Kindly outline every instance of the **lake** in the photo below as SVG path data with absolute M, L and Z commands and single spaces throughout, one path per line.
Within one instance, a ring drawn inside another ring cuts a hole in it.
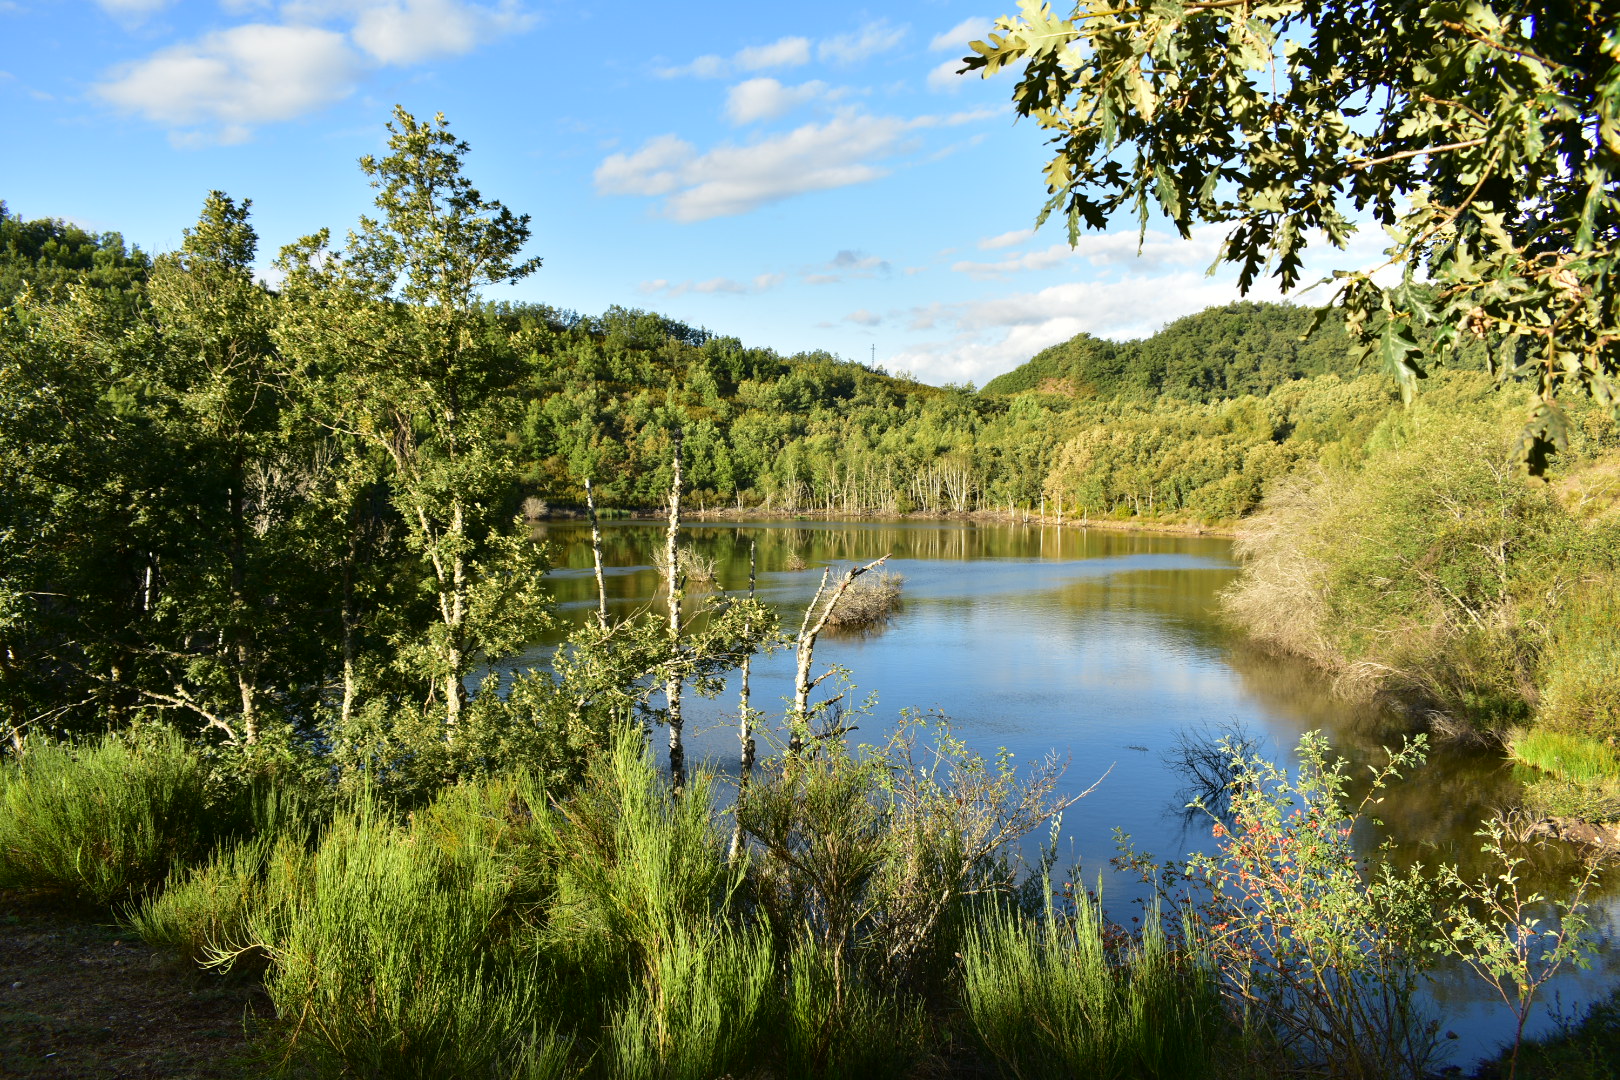
M 1185 813 L 1182 778 L 1165 759 L 1184 732 L 1208 733 L 1239 724 L 1272 759 L 1285 758 L 1304 732 L 1320 728 L 1360 772 L 1402 737 L 1398 718 L 1335 695 L 1325 676 L 1306 664 L 1260 651 L 1218 618 L 1218 595 L 1238 572 L 1229 540 L 1043 525 L 910 521 L 692 522 L 682 541 L 715 563 L 717 589 L 746 590 L 750 545 L 757 551 L 758 596 L 781 612 L 784 628 L 795 631 L 826 565 L 840 569 L 889 555 L 888 569 L 904 577 L 903 606 L 883 629 L 863 635 L 823 635 L 816 652 L 818 671 L 833 663 L 848 669 L 854 687 L 845 701 L 876 700 L 868 715 L 857 718 L 856 741 L 879 741 L 903 708 L 941 711 L 956 734 L 987 756 L 1004 746 L 1025 763 L 1056 752 L 1069 759 L 1063 790 L 1096 789 L 1063 815 L 1060 867 L 1078 866 L 1088 886 L 1102 873 L 1105 902 L 1120 917 L 1139 894 L 1132 881 L 1107 874 L 1116 826 L 1161 860 L 1214 849 L 1209 818 Z M 1514 803 L 1519 783 L 1499 750 L 1436 747 L 1427 765 L 1393 786 L 1378 809 L 1384 824 L 1357 839 L 1369 849 L 1387 837 L 1399 862 L 1453 862 L 1482 871 L 1475 830 L 1492 809 Z M 548 580 L 559 611 L 558 628 L 516 664 L 540 663 L 571 626 L 594 617 L 596 601 L 588 527 L 573 522 L 538 525 L 557 566 Z M 659 580 L 650 558 L 663 544 L 662 523 L 612 521 L 602 523 L 610 612 L 619 617 L 655 601 Z M 1432 987 L 1460 1064 L 1474 1059 L 1511 1034 L 1511 1012 L 1487 999 L 1472 975 L 1445 969 Z M 724 773 L 737 773 L 736 693 L 729 687 L 716 700 L 686 696 L 688 755 Z M 753 706 L 779 718 L 792 694 L 793 656 L 786 650 L 754 662 Z M 1564 1011 L 1601 993 L 1620 971 L 1610 948 L 1587 971 L 1557 980 Z M 1530 874 L 1545 891 L 1556 893 L 1575 867 L 1567 849 L 1541 849 Z M 1606 940 L 1620 922 L 1620 890 L 1609 888 L 1591 914 Z M 1539 1005 L 1533 1028 L 1546 1029 L 1550 1010 Z

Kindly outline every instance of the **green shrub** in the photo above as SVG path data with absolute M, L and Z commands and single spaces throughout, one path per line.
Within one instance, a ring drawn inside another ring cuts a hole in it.
M 606 1040 L 614 1076 L 623 1080 L 703 1080 L 746 1071 L 743 1066 L 758 1048 L 762 1014 L 774 990 L 774 964 L 768 936 L 756 931 L 707 928 L 692 930 L 677 925 L 646 962 L 643 979 L 612 1018 Z
M 1568 734 L 1612 742 L 1620 737 L 1620 582 L 1612 573 L 1578 588 L 1555 620 L 1543 656 L 1541 697 L 1536 722 Z M 1620 535 L 1613 541 L 1620 547 Z
M 1390 417 L 1374 434 L 1368 459 L 1360 469 L 1317 472 L 1276 485 L 1238 544 L 1246 571 L 1223 598 L 1227 611 L 1257 636 L 1334 670 L 1342 689 L 1394 692 L 1437 719 L 1450 719 L 1498 732 L 1531 719 L 1548 626 L 1561 618 L 1561 598 L 1584 576 L 1613 573 L 1613 553 L 1597 534 L 1569 513 L 1546 487 L 1511 466 L 1515 421 L 1466 403 L 1453 411 L 1434 401 Z M 1567 666 L 1571 687 L 1590 680 L 1573 654 Z M 1571 642 L 1589 639 L 1572 628 Z
M 522 961 L 496 931 L 509 896 L 509 878 L 491 846 L 473 839 L 453 858 L 437 845 L 364 809 L 337 819 L 309 863 L 309 883 L 296 905 L 258 908 L 248 917 L 248 944 L 265 952 L 272 962 L 264 984 L 282 1022 L 285 1048 L 347 1073 L 377 1077 L 484 1076 L 526 1057 L 531 1064 L 555 1060 L 539 1011 L 545 992 L 535 963 Z
M 964 1006 L 974 1033 L 1005 1076 L 1028 1080 L 1090 1076 L 1189 1077 L 1210 1072 L 1219 1011 L 1212 978 L 1205 969 L 1172 952 L 1158 917 L 1148 918 L 1140 943 L 1111 951 L 1105 942 L 1102 917 L 1095 900 L 1081 896 L 1072 918 L 1060 919 L 1050 912 L 1043 922 L 994 908 L 968 930 L 963 951 Z
M 0 763 L 0 884 L 60 889 L 77 898 L 101 905 L 141 895 L 159 885 L 174 867 L 203 856 L 214 836 L 203 765 L 178 734 L 166 729 L 134 730 L 80 745 L 31 743 L 20 759 Z

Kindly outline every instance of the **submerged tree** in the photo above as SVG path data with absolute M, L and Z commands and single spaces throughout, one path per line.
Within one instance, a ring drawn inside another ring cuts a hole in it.
M 1101 230 L 1117 210 L 1129 209 L 1144 229 L 1157 211 L 1186 237 L 1199 222 L 1230 224 L 1218 261 L 1238 265 L 1242 290 L 1269 271 L 1286 290 L 1300 283 L 1304 249 L 1319 238 L 1342 247 L 1359 223 L 1370 221 L 1390 232 L 1389 262 L 1401 270 L 1400 284 L 1385 287 L 1367 269 L 1334 273 L 1347 324 L 1409 391 L 1423 369 L 1424 335 L 1438 356 L 1475 337 L 1487 340 L 1499 376 L 1531 382 L 1538 394 L 1520 446 L 1534 468 L 1568 439 L 1568 422 L 1557 395 L 1571 383 L 1620 415 L 1620 312 L 1616 300 L 1620 250 L 1620 11 L 1604 0 L 1389 3 L 1385 0 L 1291 0 L 1269 4 L 1224 0 L 1081 4 L 1065 19 L 1040 0 L 1021 0 L 1019 16 L 1005 17 L 964 63 L 988 75 L 1022 64 L 1014 96 L 1017 111 L 1051 133 L 1053 156 L 1044 173 L 1050 197 L 1039 218 L 1060 212 L 1075 243 L 1081 226 Z

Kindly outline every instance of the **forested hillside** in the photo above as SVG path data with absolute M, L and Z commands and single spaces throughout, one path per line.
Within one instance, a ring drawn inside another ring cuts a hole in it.
M 1238 302 L 1173 321 L 1149 338 L 1118 343 L 1084 334 L 1044 350 L 1023 365 L 986 383 L 984 393 L 1001 394 L 1040 391 L 1071 396 L 1147 400 L 1161 396 L 1205 402 L 1246 395 L 1264 395 L 1285 382 L 1326 374 L 1353 375 L 1356 369 L 1349 339 L 1338 320 L 1324 320 L 1321 327 L 1310 334 L 1314 311 L 1293 305 Z
M 476 316 L 504 356 L 510 509 L 530 495 L 556 505 L 578 505 L 588 476 L 604 506 L 643 510 L 657 505 L 668 488 L 669 437 L 677 424 L 685 437 L 687 479 L 698 507 L 742 506 L 789 512 L 950 512 L 1063 505 L 1072 515 L 1232 520 L 1252 510 L 1266 482 L 1301 460 L 1354 453 L 1359 440 L 1395 399 L 1383 377 L 1356 373 L 1343 332 L 1332 322 L 1302 341 L 1311 314 L 1289 305 L 1236 304 L 1180 319 L 1146 340 L 1118 343 L 1083 337 L 1048 351 L 976 393 L 919 384 L 820 352 L 785 356 L 645 312 L 615 308 L 593 318 L 540 305 L 479 305 Z M 72 281 L 152 313 L 145 291 L 150 261 L 115 234 L 92 236 L 64 222 L 0 219 L 0 281 L 14 298 L 26 279 L 44 296 L 59 295 Z M 86 375 L 127 386 L 135 372 L 106 368 Z

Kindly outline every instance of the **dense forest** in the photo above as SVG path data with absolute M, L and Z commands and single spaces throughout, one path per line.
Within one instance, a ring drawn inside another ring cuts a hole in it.
M 1502 743 L 1547 773 L 1543 807 L 1593 817 L 1620 813 L 1615 579 L 1620 530 L 1615 423 L 1596 405 L 1572 405 L 1567 443 L 1543 478 L 1513 462 L 1525 396 L 1465 362 L 1439 373 L 1411 408 L 1386 375 L 1360 369 L 1343 334 L 1294 306 L 1237 304 L 1188 317 L 1137 343 L 1076 338 L 985 387 L 930 387 L 822 353 L 783 356 L 644 312 L 614 308 L 598 316 L 482 300 L 480 289 L 529 275 L 527 220 L 476 191 L 462 172 L 466 144 L 397 110 L 387 157 L 362 159 L 379 208 L 340 244 L 318 231 L 280 251 L 274 288 L 261 281 L 249 203 L 214 191 L 178 251 L 147 256 L 115 235 L 0 215 L 0 883 L 86 902 L 210 970 L 249 972 L 274 1008 L 254 1033 L 282 1069 L 325 1075 L 604 1077 L 1114 1076 L 1430 1076 L 1439 1036 L 1412 1008 L 1419 977 L 1441 955 L 1527 986 L 1582 954 L 1580 908 L 1596 869 L 1577 880 L 1558 929 L 1538 931 L 1511 875 L 1522 860 L 1498 830 L 1486 848 L 1504 875 L 1475 882 L 1413 868 L 1369 874 L 1352 841 L 1363 819 L 1341 762 L 1309 736 L 1295 771 L 1225 747 L 1216 855 L 1162 868 L 1124 854 L 1159 898 L 1133 926 L 1114 925 L 1081 883 L 1054 881 L 1055 853 L 1023 865 L 1019 845 L 1061 815 L 1057 767 L 986 758 L 925 718 L 905 717 L 878 745 L 851 747 L 833 712 L 812 701 L 815 640 L 862 571 L 824 580 L 796 638 L 741 590 L 685 598 L 684 512 L 1043 515 L 1050 522 L 1242 526 L 1247 569 L 1225 605 L 1255 639 L 1311 658 L 1349 691 L 1391 695 L 1431 734 Z M 660 605 L 579 625 L 542 671 L 486 675 L 547 626 L 546 553 L 530 526 L 558 509 L 668 514 Z M 795 651 L 798 672 L 779 753 L 756 762 L 749 724 L 772 722 L 741 697 L 743 771 L 729 803 L 681 750 L 681 699 L 779 647 Z M 1372 783 L 1423 763 L 1420 735 Z M 671 741 L 666 771 L 647 741 L 660 725 Z

